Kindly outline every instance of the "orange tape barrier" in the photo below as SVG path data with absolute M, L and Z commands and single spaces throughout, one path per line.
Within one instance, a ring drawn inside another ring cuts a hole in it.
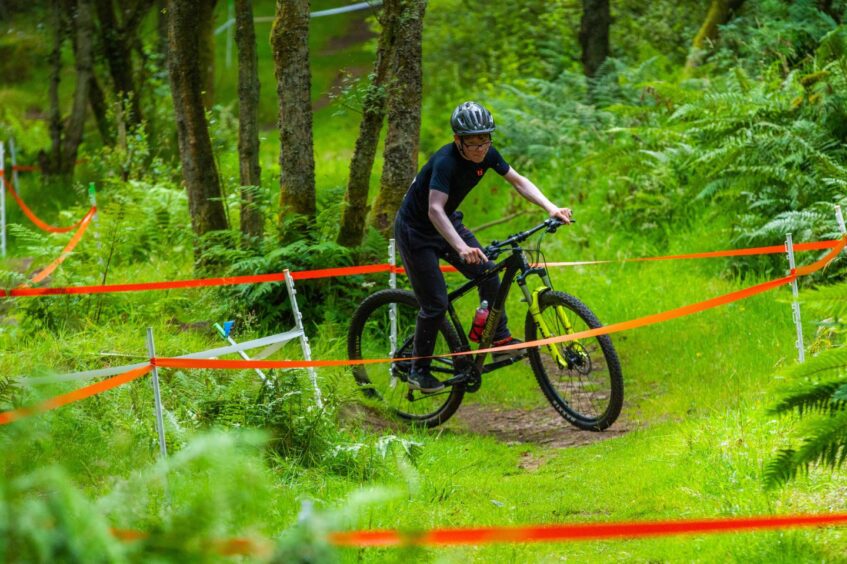
M 39 413 L 51 410 L 101 393 L 129 382 L 147 374 L 152 368 L 151 364 L 131 370 L 127 372 L 65 394 L 51 398 L 37 405 L 4 412 L 0 413 L 0 425 L 7 424 L 19 419 Z
M 196 359 L 158 357 L 150 359 L 151 364 L 45 402 L 35 407 L 0 413 L 0 426 L 25 416 L 55 408 L 90 396 L 122 384 L 147 373 L 154 366 L 169 368 L 249 369 L 260 368 L 272 369 L 277 368 L 282 369 L 316 367 L 333 367 L 366 364 L 377 364 L 395 362 L 390 358 L 350 360 L 315 360 L 311 361 L 295 360 L 242 360 Z M 439 356 L 459 356 L 526 348 L 608 334 L 662 322 L 692 314 L 743 299 L 789 283 L 798 277 L 807 275 L 823 268 L 847 245 L 847 237 L 843 237 L 827 255 L 815 263 L 794 270 L 789 276 L 763 283 L 697 303 L 639 318 L 577 333 L 511 345 L 445 354 Z M 134 375 L 123 382 L 118 379 Z
M 371 531 L 331 532 L 326 537 L 329 543 L 339 547 L 364 547 L 479 545 L 496 543 L 557 542 L 611 540 L 694 534 L 708 534 L 841 525 L 847 524 L 847 514 L 833 513 L 827 514 L 743 517 L 635 522 L 586 523 L 546 525 L 449 528 L 419 531 L 377 530 Z M 222 555 L 270 555 L 273 551 L 271 541 L 235 538 L 211 541 L 212 550 Z M 150 538 L 147 533 L 132 530 L 112 529 L 112 535 L 126 543 Z
M 65 247 L 59 257 L 49 264 L 30 280 L 27 284 L 36 284 L 42 281 L 48 276 L 68 257 L 79 242 L 87 229 L 96 212 L 96 207 L 92 206 L 80 222 L 79 228 Z
M 51 295 L 93 294 L 146 291 L 185 288 L 207 287 L 284 281 L 284 273 L 272 273 L 270 274 L 171 281 L 87 286 L 76 286 L 52 288 L 20 288 L 7 291 L 0 289 L 0 298 L 9 297 L 27 297 Z M 634 262 L 723 257 L 781 253 L 786 251 L 783 246 L 762 247 L 708 252 L 683 255 L 675 255 L 614 260 L 566 262 L 554 262 L 546 263 L 547 267 L 588 265 L 618 262 Z M 405 274 L 405 269 L 401 267 L 393 267 L 389 264 L 370 265 L 321 269 L 290 272 L 293 280 L 307 280 L 333 277 L 394 272 L 398 274 Z M 838 240 L 801 243 L 795 244 L 793 249 L 798 252 L 805 251 L 830 249 L 838 245 Z M 451 266 L 440 266 L 442 272 L 457 272 L 456 268 Z
M 539 542 L 636 538 L 685 534 L 700 534 L 803 527 L 812 527 L 847 524 L 847 514 L 826 514 L 822 515 L 807 515 L 712 519 L 675 521 L 630 522 L 511 527 L 486 527 L 439 529 L 421 532 L 378 531 L 338 532 L 328 534 L 329 541 L 337 546 L 360 547 L 423 545 L 443 545 L 481 544 L 511 542 Z
M 801 276 L 807 275 L 823 268 L 842 251 L 847 243 L 847 236 L 835 242 L 835 247 L 824 257 L 812 264 L 796 269 L 788 276 L 759 284 L 710 299 L 663 312 L 580 332 L 517 344 L 444 354 L 439 357 L 448 357 L 473 355 L 483 352 L 494 352 L 521 349 L 575 340 L 633 329 L 674 319 L 737 301 L 789 283 Z M 388 363 L 396 361 L 391 358 L 348 360 L 314 360 L 310 361 L 294 360 L 234 360 L 167 358 L 151 358 L 153 365 L 166 368 L 252 369 L 256 368 L 281 369 L 319 367 L 331 367 Z
M 207 287 L 285 281 L 284 273 L 267 274 L 174 281 L 90 286 L 77 286 L 58 288 L 23 288 L 6 291 L 0 290 L 0 297 L 18 297 L 50 295 L 112 293 L 202 287 Z M 371 265 L 290 272 L 292 279 L 301 280 L 390 272 L 392 265 L 384 264 Z
M 212 551 L 220 555 L 227 556 L 260 556 L 269 557 L 273 552 L 273 544 L 268 540 L 262 539 L 232 538 L 230 539 L 217 539 L 209 541 L 209 545 Z M 111 528 L 111 532 L 114 537 L 124 542 L 132 542 L 146 539 L 150 537 L 146 532 L 124 529 Z
M 85 217 L 69 227 L 57 227 L 49 225 L 38 218 L 26 205 L 17 193 L 6 181 L 2 176 L 0 179 L 7 190 L 15 200 L 25 215 L 38 227 L 44 231 L 55 233 L 63 233 L 72 231 L 82 224 L 85 219 Z

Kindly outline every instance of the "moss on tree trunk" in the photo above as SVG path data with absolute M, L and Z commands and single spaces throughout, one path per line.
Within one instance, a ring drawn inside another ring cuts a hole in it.
M 315 171 L 312 124 L 311 93 L 311 77 L 308 45 L 310 9 L 308 0 L 277 0 L 276 15 L 271 34 L 279 104 L 280 155 L 280 219 L 282 240 L 288 239 L 301 230 L 285 232 L 284 223 L 289 214 L 300 214 L 310 225 L 314 220 L 316 208 L 315 193 Z
M 401 9 L 398 24 L 397 45 L 392 56 L 391 67 L 392 78 L 388 90 L 387 108 L 388 124 L 384 154 L 384 163 L 380 187 L 370 218 L 370 224 L 386 236 L 390 235 L 396 213 L 405 193 L 416 174 L 421 115 L 422 80 L 421 43 L 424 15 L 426 4 L 425 0 L 400 0 Z
M 350 247 L 359 245 L 362 241 L 368 210 L 367 201 L 372 170 L 383 122 L 385 117 L 386 91 L 392 53 L 396 45 L 397 27 L 400 4 L 400 0 L 385 0 L 380 19 L 382 28 L 372 74 L 372 79 L 365 96 L 363 107 L 363 114 L 352 160 L 339 233 L 337 240 L 339 244 Z

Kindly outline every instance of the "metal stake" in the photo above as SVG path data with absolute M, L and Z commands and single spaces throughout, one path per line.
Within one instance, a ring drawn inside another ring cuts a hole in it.
M 12 188 L 16 193 L 20 194 L 19 186 L 19 182 L 17 166 L 16 155 L 16 150 L 14 136 L 9 141 L 10 149 L 10 153 L 12 168 Z
M 158 376 L 158 368 L 154 365 L 152 369 L 152 377 L 155 405 L 155 409 L 158 435 L 160 448 L 160 454 L 163 460 L 167 458 L 167 451 L 164 432 L 162 406 L 160 392 Z M 148 352 L 151 359 L 155 357 L 155 351 L 152 328 L 147 327 L 147 340 Z
M 311 359 L 310 347 L 305 331 L 302 320 L 302 315 L 299 310 L 296 299 L 296 292 L 292 278 L 288 269 L 284 269 L 284 274 L 294 316 L 296 327 L 300 334 L 301 345 L 305 360 L 310 361 Z M 307 369 L 315 392 L 316 405 L 322 409 L 323 407 L 321 392 L 317 382 L 316 372 L 312 366 Z
M 798 286 L 796 277 L 791 283 L 793 297 L 792 306 L 792 316 L 795 324 L 797 337 L 796 344 L 798 351 L 798 358 L 801 363 L 805 361 L 805 354 L 801 321 L 800 306 L 798 300 Z M 786 241 L 786 251 L 788 255 L 789 266 L 791 273 L 795 273 L 795 263 L 793 247 L 792 234 L 788 233 Z
M 391 303 L 389 307 L 389 312 L 390 330 L 389 334 L 390 340 L 390 357 L 393 358 L 397 350 L 397 303 Z M 389 285 L 390 289 L 396 289 L 396 274 L 395 270 L 396 264 L 396 248 L 395 239 L 389 239 L 389 262 L 392 268 L 390 272 Z M 396 387 L 398 379 L 396 375 L 389 365 L 389 371 L 391 375 L 389 385 L 392 390 Z
M 390 328 L 391 357 L 395 354 L 397 345 L 397 303 L 391 303 L 389 312 Z M 396 289 L 396 252 L 395 239 L 389 239 L 389 263 L 392 268 L 390 272 L 389 285 L 390 289 Z
M 230 344 L 234 346 L 238 344 L 226 331 L 219 323 L 215 323 L 214 327 L 223 339 L 227 340 Z M 265 385 L 273 387 L 272 383 L 268 379 L 261 369 L 256 368 L 255 371 Z M 242 349 L 237 353 L 245 360 L 252 360 Z

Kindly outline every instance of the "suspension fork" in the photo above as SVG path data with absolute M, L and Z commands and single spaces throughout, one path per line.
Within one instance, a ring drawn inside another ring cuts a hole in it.
M 550 289 L 550 281 L 546 274 L 541 278 L 546 285 L 538 287 L 530 293 L 524 281 L 518 282 L 529 306 L 529 310 L 543 338 L 550 338 L 555 336 L 548 326 L 541 312 L 540 301 L 540 295 Z M 559 367 L 563 369 L 567 369 L 571 368 L 569 363 L 560 350 L 556 343 L 548 343 L 546 346 Z M 555 308 L 557 316 L 565 329 L 565 333 L 569 334 L 573 333 L 573 327 L 563 306 L 557 305 Z

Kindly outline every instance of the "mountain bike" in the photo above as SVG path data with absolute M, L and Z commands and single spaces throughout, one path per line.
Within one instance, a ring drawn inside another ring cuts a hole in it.
M 472 350 L 453 303 L 491 277 L 503 274 L 498 294 L 490 309 L 477 350 L 489 348 L 509 293 L 515 283 L 520 288 L 528 308 L 525 323 L 525 341 L 529 342 L 602 327 L 601 321 L 576 297 L 554 289 L 543 261 L 533 265 L 527 260 L 530 253 L 542 260 L 541 241 L 545 233 L 554 233 L 563 223 L 549 219 L 525 231 L 512 235 L 502 242 L 494 241 L 483 249 L 489 260 L 497 260 L 502 253 L 508 256 L 478 277 L 448 293 L 449 303 L 447 315 L 440 326 L 431 368 L 433 374 L 445 383 L 444 391 L 428 394 L 411 390 L 406 382 L 411 367 L 412 345 L 419 305 L 412 291 L 397 289 L 380 290 L 363 300 L 354 313 L 348 331 L 348 355 L 351 360 L 394 359 L 383 363 L 366 363 L 353 366 L 353 375 L 366 396 L 383 402 L 400 418 L 423 426 L 434 427 L 448 420 L 457 410 L 465 394 L 479 391 L 483 376 L 528 357 L 533 373 L 545 396 L 560 415 L 574 426 L 584 430 L 601 431 L 612 425 L 620 414 L 623 400 L 623 381 L 619 359 L 609 336 L 605 335 L 537 346 L 529 346 L 516 356 L 495 362 L 487 362 L 488 352 L 451 357 L 446 354 Z M 534 251 L 520 245 L 537 232 L 542 232 Z M 538 276 L 543 284 L 530 290 L 528 283 L 529 276 Z

